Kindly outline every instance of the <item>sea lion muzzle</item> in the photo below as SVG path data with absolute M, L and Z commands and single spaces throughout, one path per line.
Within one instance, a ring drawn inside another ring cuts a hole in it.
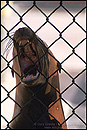
M 26 42 L 23 46 L 22 41 L 19 41 L 19 46 L 17 50 L 19 50 L 20 54 L 18 55 L 21 71 L 22 76 L 21 77 L 21 81 L 27 84 L 29 84 L 27 83 L 33 80 L 37 79 L 40 74 L 39 70 L 40 72 L 40 65 L 38 64 L 40 64 L 38 60 L 38 58 L 35 51 L 32 46 L 32 42 L 28 42 L 30 41 L 28 39 L 27 44 Z

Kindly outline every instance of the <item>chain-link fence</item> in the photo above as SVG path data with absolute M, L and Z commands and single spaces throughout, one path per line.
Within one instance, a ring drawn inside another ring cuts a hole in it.
M 15 81 L 15 77 L 14 80 L 11 76 L 11 72 L 10 72 L 12 68 L 11 66 L 14 58 L 12 57 L 11 53 L 13 45 L 11 40 L 14 31 L 21 27 L 29 27 L 33 29 L 35 33 L 41 37 L 48 45 L 48 49 L 51 49 L 55 56 L 54 60 L 59 61 L 60 61 L 62 67 L 61 69 L 61 73 L 59 76 L 60 82 L 60 86 L 61 100 L 62 100 L 65 117 L 67 128 L 86 128 L 86 84 L 85 86 L 86 78 L 85 74 L 86 70 L 86 36 L 86 2 L 84 1 L 50 1 L 17 1 L 2 1 L 1 4 L 2 5 L 1 10 L 2 17 L 1 24 L 1 29 L 2 33 L 1 40 L 1 76 L 2 80 L 1 87 L 1 95 L 2 93 L 1 100 L 1 127 L 5 129 L 9 128 L 10 121 L 11 123 L 12 121 L 12 117 L 15 99 L 15 90 L 18 86 L 18 83 L 16 86 Z M 6 56 L 2 54 L 5 50 L 6 47 L 6 53 L 5 51 Z M 5 47 L 8 42 L 10 46 Z M 9 56 L 6 58 L 7 54 Z

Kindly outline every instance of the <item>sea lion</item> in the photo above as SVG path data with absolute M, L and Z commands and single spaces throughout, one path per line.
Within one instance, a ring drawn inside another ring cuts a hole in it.
M 14 33 L 13 40 L 13 45 L 14 43 L 13 50 L 13 62 L 12 73 L 13 77 L 15 72 L 15 75 L 17 88 L 16 86 L 15 104 L 13 116 L 10 126 L 11 129 L 63 129 L 67 129 L 62 106 L 60 96 L 59 77 L 58 70 L 61 71 L 60 64 L 58 61 L 54 59 L 54 56 L 52 52 L 48 48 L 47 44 L 36 35 L 33 30 L 29 28 L 23 27 L 24 28 L 20 28 Z

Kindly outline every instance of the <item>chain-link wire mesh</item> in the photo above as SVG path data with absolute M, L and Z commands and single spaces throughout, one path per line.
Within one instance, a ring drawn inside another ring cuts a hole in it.
M 86 75 L 85 77 L 86 67 L 85 51 L 86 45 L 86 25 L 85 21 L 86 17 L 84 16 L 86 11 L 86 2 L 84 1 L 66 2 L 61 1 L 55 2 L 51 1 L 47 2 L 43 1 L 39 2 L 40 1 L 21 1 L 21 6 L 22 9 L 22 5 L 23 6 L 23 10 L 18 8 L 20 7 L 16 5 L 15 1 L 2 1 L 1 14 L 2 12 L 1 29 L 2 33 L 1 40 L 1 48 L 2 46 L 1 53 L 1 73 L 2 79 L 1 90 L 2 94 L 1 105 L 1 120 L 2 128 L 6 128 L 5 129 L 9 128 L 9 125 L 11 121 L 12 123 L 12 118 L 14 103 L 17 103 L 18 106 L 21 107 L 15 100 L 15 90 L 19 85 L 20 83 L 16 85 L 15 83 L 15 79 L 12 79 L 10 75 L 10 71 L 13 70 L 11 66 L 14 59 L 10 54 L 12 46 L 13 45 L 11 40 L 14 33 L 12 35 L 12 31 L 13 32 L 19 28 L 24 26 L 29 28 L 30 26 L 34 31 L 34 32 L 47 42 L 48 46 L 48 49 L 51 49 L 55 54 L 56 58 L 53 57 L 57 62 L 60 61 L 62 67 L 61 69 L 60 80 L 61 98 L 63 105 L 64 112 L 65 116 L 65 120 L 67 124 L 67 128 L 86 128 L 86 117 L 85 113 L 86 107 L 86 88 L 85 83 Z M 5 44 L 7 44 L 8 40 L 9 38 L 9 46 L 7 46 L 6 51 L 6 55 L 8 55 L 7 59 L 5 55 L 3 55 Z M 20 5 L 20 2 L 17 1 L 17 4 L 19 4 Z M 83 18 L 80 20 L 81 16 Z M 26 7 L 25 9 L 24 7 L 25 5 Z M 72 103 L 74 100 L 74 104 Z M 73 11 L 71 10 L 76 9 Z M 76 59 L 72 58 L 75 57 Z M 42 7 L 45 6 L 45 8 Z

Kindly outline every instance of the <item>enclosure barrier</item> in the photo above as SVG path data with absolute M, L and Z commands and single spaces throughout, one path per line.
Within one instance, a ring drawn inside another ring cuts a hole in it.
M 28 8 L 26 12 L 23 13 L 23 15 L 20 15 L 19 12 L 12 7 L 9 1 L 6 1 L 5 5 L 1 8 L 1 11 L 8 6 L 8 7 L 18 15 L 20 19 L 16 24 L 17 25 L 14 25 L 9 31 L 2 23 L 1 25 L 3 29 L 7 32 L 7 35 L 3 38 L 1 40 L 1 44 L 9 37 L 11 39 L 13 38 L 10 36 L 10 32 L 18 25 L 22 22 L 25 26 L 29 28 L 29 24 L 28 26 L 23 20 L 23 18 L 30 10 L 31 12 L 33 8 L 35 8 L 44 16 L 46 20 L 35 32 L 36 33 L 45 25 L 48 23 L 59 33 L 59 35 L 58 39 L 55 39 L 48 48 L 49 50 L 50 48 L 54 43 L 55 45 L 55 42 L 61 39 L 72 49 L 72 53 L 65 58 L 61 63 L 61 65 L 71 57 L 73 56 L 71 55 L 74 55 L 80 59 L 85 65 L 86 67 L 86 63 L 84 59 L 80 56 L 79 55 L 79 54 L 75 52 L 75 50 L 79 45 L 83 44 L 84 41 L 86 41 L 86 38 L 83 38 L 74 48 L 62 35 L 71 25 L 76 24 L 86 35 L 86 31 L 76 20 L 77 16 L 81 14 L 84 10 L 86 10 L 87 7 L 86 6 L 82 8 L 81 9 L 79 12 L 77 12 L 75 16 L 64 6 L 63 1 L 60 1 L 59 5 L 47 16 L 37 4 L 37 1 L 32 1 L 33 5 L 29 8 Z M 86 98 L 78 104 L 77 105 L 76 107 L 72 107 L 63 97 L 62 99 L 62 95 L 66 92 L 65 91 L 70 88 L 73 84 L 81 90 L 79 91 L 83 91 L 82 92 L 86 97 L 86 93 L 75 81 L 80 75 L 86 71 L 86 68 L 85 68 L 74 77 L 70 74 L 62 67 L 61 66 L 61 71 L 62 71 L 68 75 L 72 80 L 71 84 L 65 88 L 65 90 L 60 93 L 61 97 L 60 95 L 61 100 L 65 102 L 72 110 L 72 114 L 66 119 L 65 120 L 67 124 L 67 120 L 68 120 L 74 115 L 81 120 L 86 127 L 86 122 L 76 113 L 76 109 L 80 106 L 85 102 L 86 102 Z M 64 11 L 68 13 L 72 19 L 72 22 L 69 24 L 61 31 L 49 20 L 50 16 L 60 9 L 60 7 L 64 9 Z M 17 88 L 20 83 L 18 84 L 14 87 L 13 87 L 11 91 L 7 91 L 6 87 L 2 85 L 1 86 L 7 94 L 7 97 L 1 101 L 1 106 L 3 103 L 3 102 L 9 98 L 18 105 L 20 106 L 10 95 L 13 90 Z M 1 71 L 2 74 L 6 69 L 10 68 L 11 70 L 12 68 L 10 67 L 10 63 L 14 58 L 14 57 L 10 60 L 9 61 L 3 56 L 5 55 L 1 55 L 1 57 L 7 64 L 7 66 L 2 70 Z M 10 122 L 2 115 L 1 116 L 7 123 L 7 127 L 5 129 L 9 128 L 9 124 L 13 121 L 12 120 L 15 120 L 16 117 L 11 120 Z M 56 58 L 52 57 L 58 62 L 59 62 Z M 52 85 L 50 86 L 54 88 L 56 86 L 52 86 Z M 9 48 L 6 48 L 6 52 L 7 50 Z M 53 74 L 54 75 L 56 72 L 53 73 Z M 55 91 L 57 91 L 56 88 Z M 56 102 L 53 104 L 54 105 Z M 20 113 L 17 115 L 18 116 Z M 62 125 L 64 122 L 61 124 Z

